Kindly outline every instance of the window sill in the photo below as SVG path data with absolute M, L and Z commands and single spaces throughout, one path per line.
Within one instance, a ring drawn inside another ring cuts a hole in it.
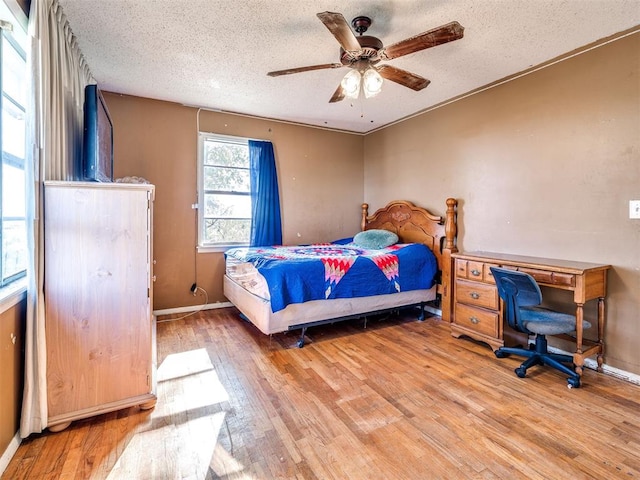
M 7 286 L 0 289 L 0 314 L 3 313 L 19 303 L 26 297 L 27 287 L 27 278 L 23 278 L 16 281 Z
M 223 253 L 232 248 L 237 248 L 248 247 L 248 245 L 218 245 L 214 246 L 197 246 L 197 253 Z

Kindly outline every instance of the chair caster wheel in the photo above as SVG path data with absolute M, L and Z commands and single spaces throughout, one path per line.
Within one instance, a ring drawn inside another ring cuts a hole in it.
M 569 389 L 574 388 L 579 388 L 580 386 L 580 379 L 578 378 L 568 378 L 567 380 L 568 384 L 569 385 L 567 385 Z
M 501 351 L 500 350 L 496 350 L 494 353 L 497 358 L 504 358 L 508 357 L 509 354 Z
M 298 340 L 296 343 L 297 348 L 303 348 L 305 343 L 304 340 Z
M 520 378 L 525 378 L 526 376 L 526 369 L 522 367 L 519 367 L 515 369 L 515 371 L 516 375 Z

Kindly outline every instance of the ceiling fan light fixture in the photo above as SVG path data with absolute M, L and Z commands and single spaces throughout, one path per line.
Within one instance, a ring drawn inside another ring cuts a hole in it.
M 375 96 L 381 92 L 383 81 L 383 77 L 379 74 L 377 70 L 371 67 L 366 70 L 363 75 L 362 87 L 366 98 L 370 98 Z
M 343 78 L 341 82 L 341 85 L 344 91 L 345 96 L 352 98 L 357 98 L 359 93 L 361 82 L 362 76 L 359 71 L 354 69 L 349 71 Z

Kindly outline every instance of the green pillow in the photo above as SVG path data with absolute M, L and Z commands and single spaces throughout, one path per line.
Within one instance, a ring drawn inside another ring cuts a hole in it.
M 397 243 L 399 239 L 396 233 L 387 230 L 377 229 L 372 229 L 357 233 L 353 239 L 353 243 L 363 248 L 376 249 L 381 249 Z

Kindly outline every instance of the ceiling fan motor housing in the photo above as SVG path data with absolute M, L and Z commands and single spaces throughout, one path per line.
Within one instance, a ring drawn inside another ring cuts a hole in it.
M 359 60 L 369 59 L 372 64 L 379 62 L 380 58 L 372 58 L 377 56 L 377 51 L 384 47 L 382 41 L 377 38 L 372 36 L 361 35 L 356 37 L 357 40 L 361 47 L 361 50 L 355 55 L 340 48 L 340 60 L 343 65 L 350 65 Z

